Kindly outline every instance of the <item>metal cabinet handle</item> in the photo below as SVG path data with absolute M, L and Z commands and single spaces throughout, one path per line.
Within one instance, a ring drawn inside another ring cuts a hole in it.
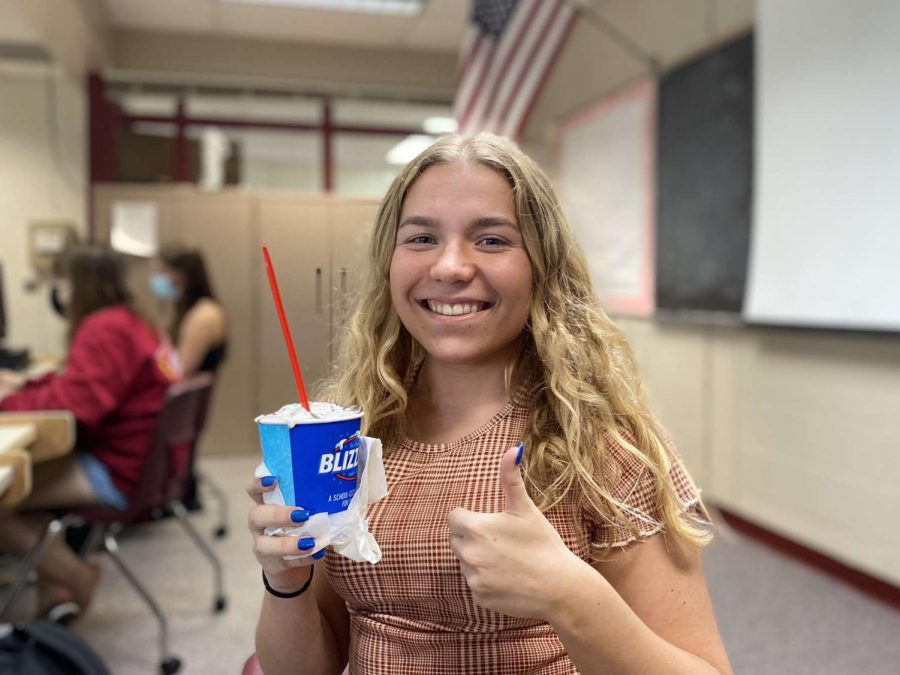
M 315 286 L 316 290 L 315 305 L 315 311 L 316 315 L 321 315 L 322 309 L 322 267 L 317 267 L 315 271 Z
M 340 268 L 340 289 L 342 293 L 346 293 L 347 287 L 347 282 L 348 270 L 345 268 Z

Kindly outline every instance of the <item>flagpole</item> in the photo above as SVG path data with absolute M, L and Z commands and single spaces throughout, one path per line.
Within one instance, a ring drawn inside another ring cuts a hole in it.
M 645 50 L 626 34 L 600 15 L 599 11 L 589 4 L 589 0 L 564 0 L 571 5 L 592 25 L 608 37 L 617 45 L 635 59 L 639 61 L 654 75 L 659 75 L 662 71 L 662 66 L 658 59 Z

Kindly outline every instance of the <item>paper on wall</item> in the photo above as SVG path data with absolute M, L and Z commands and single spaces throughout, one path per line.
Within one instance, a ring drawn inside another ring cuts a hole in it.
M 158 211 L 157 206 L 154 202 L 118 201 L 112 204 L 111 211 L 111 221 L 110 244 L 113 249 L 122 253 L 143 257 L 152 257 L 156 255 L 159 247 L 158 236 Z

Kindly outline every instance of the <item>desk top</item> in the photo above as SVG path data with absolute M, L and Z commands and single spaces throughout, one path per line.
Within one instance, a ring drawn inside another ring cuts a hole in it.
M 0 412 L 0 447 L 13 447 L 26 448 L 33 462 L 38 463 L 59 457 L 73 450 L 76 434 L 76 424 L 73 414 L 66 410 L 54 410 L 50 411 L 30 411 Z M 33 434 L 28 441 L 23 441 L 22 431 L 15 428 L 25 426 L 33 428 Z M 11 433 L 8 429 L 15 429 Z
M 0 496 L 3 496 L 12 485 L 15 479 L 15 472 L 12 467 L 4 466 L 0 466 Z
M 36 425 L 28 423 L 0 425 L 0 505 L 7 506 L 12 506 L 20 502 L 31 492 L 31 464 L 30 455 L 25 453 L 24 448 L 37 440 L 38 430 Z
M 0 426 L 0 454 L 16 448 L 25 448 L 29 445 L 34 442 L 37 436 L 37 430 L 35 424 L 18 424 L 4 425 Z

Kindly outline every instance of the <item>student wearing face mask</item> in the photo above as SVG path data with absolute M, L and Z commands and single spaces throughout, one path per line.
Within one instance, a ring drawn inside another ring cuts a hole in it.
M 216 300 L 203 257 L 199 250 L 176 244 L 172 244 L 162 248 L 150 277 L 150 289 L 156 297 L 174 304 L 174 316 L 169 328 L 169 334 L 176 345 L 184 376 L 189 377 L 199 372 L 215 373 L 226 358 L 228 330 L 227 317 L 223 306 Z M 195 511 L 202 508 L 193 465 L 183 501 L 188 510 Z
M 97 246 L 77 246 L 62 258 L 54 295 L 68 322 L 68 353 L 63 370 L 29 382 L 17 374 L 0 370 L 0 411 L 71 410 L 77 423 L 76 451 L 61 458 L 34 465 L 32 494 L 13 512 L 0 512 L 0 550 L 22 556 L 34 548 L 42 534 L 50 512 L 98 504 L 124 509 L 136 488 L 167 389 L 180 377 L 178 361 L 169 339 L 137 312 L 125 283 L 121 260 L 110 250 Z M 49 547 L 38 566 L 41 613 L 52 618 L 61 612 L 77 613 L 86 609 L 99 579 L 99 568 L 81 560 L 58 537 Z
M 174 303 L 174 317 L 170 326 L 170 335 L 177 347 L 184 375 L 188 377 L 198 372 L 215 372 L 225 359 L 228 333 L 227 317 L 224 308 L 215 298 L 203 258 L 198 250 L 178 245 L 171 245 L 162 249 L 150 277 L 150 287 L 156 297 Z

